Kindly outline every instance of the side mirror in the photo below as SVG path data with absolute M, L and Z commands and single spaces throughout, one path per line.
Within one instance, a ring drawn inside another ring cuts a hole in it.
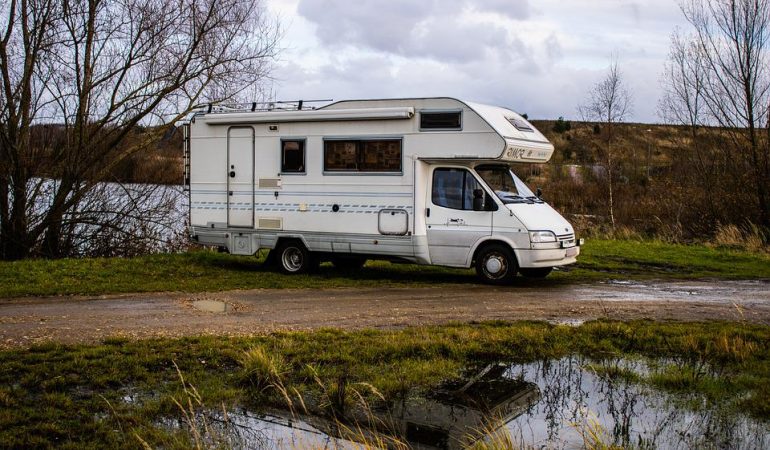
M 474 189 L 473 194 L 473 211 L 484 211 L 484 191 L 481 189 Z
M 539 200 L 541 198 L 543 193 L 541 188 L 539 186 L 536 190 L 536 196 Z

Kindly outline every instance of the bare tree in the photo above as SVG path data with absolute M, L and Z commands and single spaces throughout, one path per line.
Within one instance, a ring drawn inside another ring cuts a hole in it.
M 658 105 L 659 116 L 665 121 L 686 126 L 689 131 L 688 135 L 681 142 L 682 149 L 687 151 L 678 152 L 674 157 L 675 161 L 680 162 L 678 175 L 679 181 L 703 192 L 714 192 L 713 182 L 722 166 L 718 158 L 714 158 L 716 148 L 711 137 L 700 132 L 700 128 L 706 124 L 707 118 L 703 100 L 706 78 L 702 49 L 693 36 L 686 35 L 678 28 L 672 33 L 670 51 L 661 77 L 662 95 Z M 719 220 L 717 211 L 717 202 L 723 202 L 715 195 L 707 195 L 692 200 L 693 204 L 701 199 L 704 203 L 698 206 L 708 209 L 708 222 L 713 226 L 714 222 Z
M 704 70 L 703 53 L 701 47 L 694 41 L 692 36 L 685 36 L 680 29 L 676 29 L 671 37 L 671 45 L 668 60 L 664 65 L 664 71 L 661 77 L 661 83 L 663 90 L 663 94 L 658 106 L 660 115 L 665 121 L 689 126 L 692 137 L 697 134 L 698 128 L 705 123 L 703 99 L 706 76 Z
M 731 172 L 718 174 L 720 179 L 743 178 L 748 174 L 751 187 L 739 186 L 737 190 L 747 198 L 753 198 L 758 220 L 766 227 L 770 227 L 770 0 L 683 0 L 680 6 L 692 29 L 692 35 L 688 40 L 676 35 L 672 39 L 672 49 L 668 67 L 682 75 L 665 78 L 667 100 L 663 105 L 666 119 L 692 127 L 694 134 L 698 124 L 718 125 L 729 138 L 729 154 L 725 153 L 726 167 L 732 168 Z M 710 174 L 710 182 L 715 182 L 714 174 Z
M 259 2 L 251 0 L 59 0 L 13 0 L 2 9 L 4 16 L 0 46 L 0 131 L 0 258 L 11 259 L 23 258 L 37 249 L 46 256 L 62 256 L 79 222 L 89 223 L 95 216 L 79 213 L 81 206 L 100 181 L 111 179 L 111 171 L 123 160 L 148 147 L 178 119 L 203 100 L 229 100 L 264 80 L 277 49 L 278 26 L 269 20 Z M 39 133 L 42 123 L 56 124 L 54 133 Z M 46 202 L 41 211 L 40 197 L 44 194 Z
M 614 125 L 625 120 L 631 112 L 633 103 L 631 95 L 625 85 L 617 60 L 613 59 L 607 73 L 604 78 L 592 87 L 584 103 L 578 106 L 579 112 L 584 121 L 591 121 L 600 122 L 604 125 L 602 131 L 604 137 L 603 162 L 607 171 L 608 193 L 608 209 L 611 225 L 614 230 L 615 224 L 613 191 L 614 161 L 614 150 L 613 146 L 614 132 Z

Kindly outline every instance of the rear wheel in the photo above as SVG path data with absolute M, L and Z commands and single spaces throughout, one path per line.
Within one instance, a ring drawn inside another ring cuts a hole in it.
M 318 264 L 317 260 L 305 247 L 301 242 L 295 241 L 288 241 L 281 244 L 278 248 L 276 258 L 280 271 L 287 274 L 297 274 L 306 273 L 314 269 Z
M 499 285 L 508 284 L 514 280 L 517 270 L 517 264 L 515 256 L 507 246 L 498 244 L 494 244 L 486 247 L 481 250 L 476 259 L 476 272 L 480 279 L 486 283 Z
M 551 267 L 545 267 L 541 268 L 519 268 L 519 272 L 520 272 L 522 276 L 529 278 L 544 278 L 550 274 L 553 268 Z
M 350 257 L 336 257 L 331 259 L 332 264 L 338 269 L 343 270 L 356 270 L 362 268 L 366 262 L 366 259 L 361 257 L 352 256 Z

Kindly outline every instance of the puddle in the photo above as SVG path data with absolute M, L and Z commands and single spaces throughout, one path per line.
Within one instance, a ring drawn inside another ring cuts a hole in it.
M 224 313 L 230 311 L 230 306 L 226 303 L 221 301 L 209 300 L 200 300 L 192 302 L 192 306 L 200 311 L 216 313 Z
M 668 301 L 672 302 L 695 301 L 706 303 L 722 304 L 732 306 L 736 303 L 744 305 L 766 304 L 770 299 L 767 281 L 720 281 L 719 283 L 691 281 L 685 282 L 642 282 L 626 280 L 610 280 L 601 284 L 601 289 L 597 286 L 584 286 L 578 289 L 579 294 L 576 298 L 591 300 L 599 299 L 605 301 L 641 302 L 650 301 Z
M 631 382 L 625 377 L 608 375 L 627 371 L 643 376 L 667 364 L 663 360 L 648 364 L 643 361 L 618 359 L 597 361 L 578 357 L 568 357 L 558 360 L 519 365 L 492 364 L 470 372 L 467 378 L 447 383 L 426 397 L 405 399 L 390 406 L 387 411 L 375 411 L 376 420 L 358 420 L 357 423 L 374 423 L 418 449 L 457 449 L 467 447 L 491 432 L 507 434 L 515 447 L 559 449 L 592 447 L 591 435 L 598 436 L 602 444 L 644 449 L 713 448 L 747 449 L 770 448 L 770 424 L 726 411 L 726 407 L 707 405 L 697 396 L 678 396 L 661 392 L 649 387 Z M 231 448 L 327 448 L 354 449 L 367 447 L 345 438 L 335 421 L 316 416 L 291 419 L 245 411 L 228 412 Z M 698 411 L 684 405 L 702 405 Z
M 606 361 L 593 361 L 571 356 L 558 361 L 548 361 L 519 366 L 511 366 L 506 376 L 531 380 L 538 385 L 542 397 L 527 412 L 506 424 L 507 431 L 517 445 L 544 448 L 562 449 L 583 447 L 590 432 L 598 433 L 602 442 L 624 447 L 666 449 L 691 448 L 715 448 L 746 449 L 767 448 L 770 444 L 770 424 L 756 421 L 744 416 L 725 411 L 726 407 L 703 405 L 703 400 L 694 395 L 686 397 L 666 394 L 649 387 L 631 382 L 624 378 L 599 375 L 594 369 L 599 367 L 599 374 L 627 370 L 643 375 L 654 369 L 642 362 L 622 360 Z M 703 410 L 694 412 L 683 405 L 687 400 L 702 404 Z

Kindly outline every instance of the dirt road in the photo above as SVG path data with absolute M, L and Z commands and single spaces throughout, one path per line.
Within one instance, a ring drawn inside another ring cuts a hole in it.
M 427 288 L 339 289 L 315 290 L 257 290 L 194 294 L 172 293 L 151 293 L 89 297 L 57 297 L 0 299 L 0 347 L 17 347 L 50 340 L 66 343 L 95 342 L 111 336 L 144 337 L 210 334 L 241 335 L 281 330 L 313 329 L 323 327 L 366 328 L 387 328 L 461 321 L 540 319 L 555 322 L 577 323 L 596 318 L 627 320 L 642 318 L 689 321 L 718 319 L 770 324 L 770 281 L 698 281 L 694 282 L 622 282 L 552 287 L 516 287 L 496 288 L 477 285 Z

